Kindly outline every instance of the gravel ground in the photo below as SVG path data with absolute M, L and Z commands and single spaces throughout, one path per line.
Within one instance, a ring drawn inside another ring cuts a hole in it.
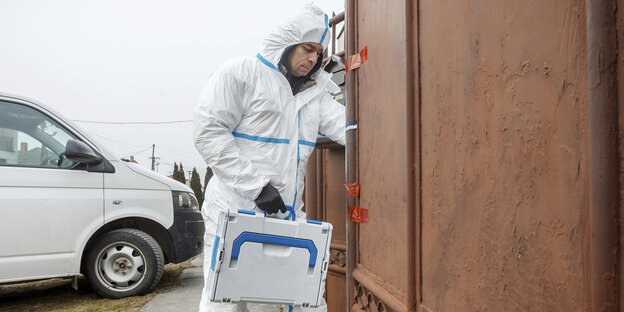
M 81 276 L 78 282 L 79 290 L 75 291 L 71 286 L 71 279 L 54 279 L 16 284 L 0 285 L 0 311 L 41 311 L 76 312 L 80 311 L 97 312 L 104 311 L 137 312 L 158 293 L 162 293 L 180 284 L 179 277 L 183 269 L 193 266 L 192 259 L 182 263 L 166 265 L 162 278 L 154 291 L 143 296 L 138 296 L 115 300 L 102 298 L 91 289 L 86 278 Z

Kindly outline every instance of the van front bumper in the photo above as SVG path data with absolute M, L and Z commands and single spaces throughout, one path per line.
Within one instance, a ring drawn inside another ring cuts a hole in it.
M 179 263 L 187 260 L 199 254 L 203 251 L 203 237 L 205 229 L 204 222 L 200 211 L 193 209 L 174 209 L 174 223 L 168 230 L 172 239 L 173 253 L 168 262 L 175 263 Z

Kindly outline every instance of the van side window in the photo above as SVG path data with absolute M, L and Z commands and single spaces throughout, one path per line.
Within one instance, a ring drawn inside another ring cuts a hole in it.
M 40 112 L 27 106 L 9 102 L 0 101 L 0 166 L 38 167 L 43 168 L 63 168 L 67 169 L 74 168 L 78 163 L 68 160 L 63 156 L 68 139 L 78 139 L 52 119 Z

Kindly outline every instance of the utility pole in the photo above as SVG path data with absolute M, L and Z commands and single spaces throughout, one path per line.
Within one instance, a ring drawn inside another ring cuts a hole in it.
M 155 149 L 155 144 L 153 144 L 152 149 L 152 154 L 151 161 L 152 159 L 151 166 L 151 170 L 154 171 L 155 171 L 155 159 L 154 155 Z
M 192 177 L 191 173 L 192 175 L 192 170 L 187 170 L 187 171 L 189 175 L 189 177 L 187 181 L 189 181 L 189 183 L 190 185 L 191 175 Z

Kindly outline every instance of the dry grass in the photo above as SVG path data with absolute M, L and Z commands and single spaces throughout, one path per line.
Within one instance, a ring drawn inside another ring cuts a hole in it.
M 166 265 L 162 278 L 154 291 L 143 296 L 138 296 L 115 300 L 102 298 L 91 289 L 86 278 L 82 277 L 78 280 L 79 290 L 75 291 L 71 286 L 71 279 L 55 279 L 7 285 L 0 285 L 0 311 L 25 311 L 86 312 L 120 311 L 118 312 L 138 311 L 158 293 L 164 292 L 179 284 L 178 278 L 183 269 L 192 267 L 191 260 L 182 263 Z

